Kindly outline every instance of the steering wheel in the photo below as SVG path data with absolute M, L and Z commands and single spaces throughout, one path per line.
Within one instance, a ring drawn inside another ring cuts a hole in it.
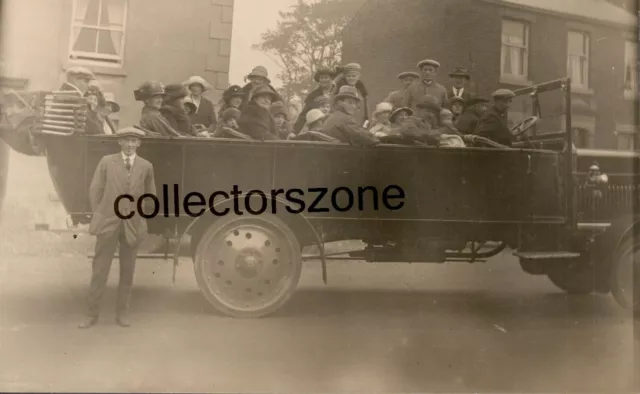
M 533 127 L 538 121 L 540 117 L 534 116 L 530 116 L 522 121 L 511 129 L 510 131 L 513 136 L 519 136 L 523 134 Z
M 335 138 L 321 132 L 313 131 L 307 131 L 303 132 L 290 139 L 292 140 L 307 141 L 332 142 L 339 142 L 339 140 Z

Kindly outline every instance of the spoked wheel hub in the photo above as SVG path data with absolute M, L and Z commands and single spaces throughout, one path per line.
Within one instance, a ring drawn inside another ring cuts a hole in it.
M 273 215 L 247 218 L 238 217 L 221 219 L 210 227 L 200 241 L 196 256 L 196 276 L 200 289 L 208 300 L 220 311 L 233 317 L 259 317 L 273 312 L 284 304 L 296 288 L 300 276 L 301 264 L 300 248 L 295 236 L 283 222 Z

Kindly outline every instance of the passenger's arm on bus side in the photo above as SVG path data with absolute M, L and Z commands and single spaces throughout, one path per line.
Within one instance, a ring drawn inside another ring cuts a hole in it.
M 92 212 L 96 211 L 103 197 L 106 183 L 106 165 L 105 161 L 106 157 L 103 157 L 100 161 L 96 169 L 89 188 L 89 196 L 90 204 Z
M 147 119 L 149 122 L 149 128 L 154 131 L 158 132 L 163 135 L 167 134 L 171 136 L 179 137 L 183 136 L 179 132 L 174 129 L 169 123 L 169 122 L 160 115 L 151 117 Z

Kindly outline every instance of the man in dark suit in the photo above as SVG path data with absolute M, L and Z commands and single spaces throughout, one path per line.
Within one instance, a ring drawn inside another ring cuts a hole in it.
M 60 89 L 62 91 L 73 91 L 77 92 L 83 98 L 88 89 L 91 81 L 96 79 L 94 73 L 90 70 L 86 68 L 82 67 L 72 67 L 66 70 L 65 76 L 66 80 L 62 85 Z
M 449 75 L 453 82 L 452 87 L 448 89 L 448 94 L 449 98 L 454 97 L 459 97 L 466 101 L 471 98 L 471 94 L 468 90 L 467 85 L 471 78 L 470 74 L 467 72 L 466 68 L 462 67 L 456 67 Z
M 196 125 L 202 125 L 204 129 L 214 132 L 217 122 L 214 106 L 211 101 L 202 96 L 203 93 L 211 89 L 211 85 L 203 78 L 199 76 L 192 76 L 182 84 L 189 90 L 191 102 L 195 105 L 196 111 L 190 116 L 192 125 L 199 127 Z
M 88 313 L 80 328 L 89 328 L 97 323 L 100 310 L 100 302 L 105 289 L 115 251 L 119 244 L 120 277 L 118 290 L 116 322 L 123 327 L 130 326 L 128 315 L 129 303 L 134 274 L 137 248 L 147 232 L 146 220 L 136 210 L 136 203 L 143 194 L 155 195 L 156 191 L 153 167 L 151 163 L 135 154 L 145 134 L 141 130 L 131 127 L 119 130 L 116 134 L 121 148 L 121 152 L 103 157 L 98 164 L 90 187 L 89 194 L 93 215 L 90 227 L 90 233 L 97 236 L 88 304 Z M 143 211 L 149 213 L 151 209 L 143 207 Z M 123 195 L 130 195 L 132 199 L 122 198 Z M 122 220 L 118 215 L 128 218 Z
M 488 109 L 481 117 L 476 127 L 475 134 L 489 139 L 500 144 L 511 147 L 514 138 L 508 126 L 507 119 L 509 109 L 515 95 L 511 90 L 505 89 L 499 89 L 493 93 L 493 106 Z

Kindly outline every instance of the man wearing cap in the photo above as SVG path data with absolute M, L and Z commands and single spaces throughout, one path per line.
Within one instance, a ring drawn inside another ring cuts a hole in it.
M 66 71 L 65 75 L 66 81 L 62 85 L 60 89 L 62 91 L 72 91 L 77 92 L 80 96 L 84 96 L 88 88 L 91 81 L 95 80 L 95 76 L 93 72 L 87 68 L 81 67 L 71 67 Z
M 217 122 L 213 103 L 201 95 L 211 89 L 211 85 L 203 78 L 199 76 L 192 76 L 182 84 L 189 90 L 189 96 L 196 109 L 194 113 L 190 115 L 191 123 L 194 125 L 201 125 L 206 129 L 213 131 Z
M 242 111 L 239 121 L 240 132 L 241 132 L 257 140 L 279 140 L 276 126 L 270 111 L 272 102 L 277 101 L 278 96 L 266 85 L 260 85 L 252 92 L 250 100 Z
M 507 121 L 508 111 L 515 95 L 511 90 L 505 89 L 499 89 L 493 93 L 493 105 L 482 115 L 475 130 L 475 134 L 489 139 L 500 144 L 511 147 L 513 140 L 513 136 L 510 131 Z
M 248 80 L 250 81 L 242 89 L 244 93 L 244 99 L 241 110 L 248 104 L 251 100 L 252 91 L 261 86 L 266 86 L 275 94 L 276 98 L 274 101 L 284 101 L 270 83 L 272 83 L 268 76 L 268 72 L 266 68 L 261 65 L 254 67 L 252 71 L 245 77 L 245 81 Z
M 460 98 L 465 101 L 469 99 L 471 95 L 468 91 L 467 85 L 471 78 L 470 74 L 468 73 L 466 68 L 462 67 L 456 67 L 449 75 L 453 82 L 452 86 L 447 92 L 449 97 L 456 97 Z
M 342 142 L 346 142 L 358 146 L 368 146 L 377 144 L 379 141 L 355 119 L 361 99 L 356 88 L 352 86 L 346 85 L 341 87 L 339 91 L 335 96 L 334 111 L 330 114 L 322 128 L 321 132 Z
M 94 174 L 89 190 L 89 198 L 93 214 L 89 233 L 97 237 L 93 262 L 86 320 L 78 327 L 89 328 L 96 324 L 99 316 L 101 299 L 105 289 L 116 248 L 119 246 L 120 279 L 118 288 L 116 321 L 120 326 L 127 327 L 131 325 L 128 319 L 129 303 L 134 276 L 137 248 L 147 233 L 147 223 L 136 210 L 136 202 L 144 194 L 156 195 L 156 188 L 153 167 L 150 162 L 137 155 L 136 151 L 145 135 L 140 129 L 129 127 L 117 131 L 116 135 L 121 149 L 120 153 L 104 156 L 100 161 Z M 152 212 L 153 207 L 143 206 L 143 212 Z M 133 198 L 121 198 L 126 194 Z
M 147 81 L 134 91 L 135 100 L 144 102 L 140 122 L 140 127 L 144 129 L 151 136 L 162 136 L 179 137 L 182 135 L 170 125 L 160 112 L 163 102 L 165 94 L 165 88 L 162 83 L 155 81 Z
M 465 102 L 465 107 L 463 112 L 458 119 L 456 123 L 456 127 L 463 135 L 474 134 L 478 123 L 480 119 L 486 110 L 486 106 L 489 100 L 481 97 L 472 97 Z
M 403 101 L 403 106 L 409 107 L 416 110 L 416 105 L 422 101 L 423 96 L 432 96 L 436 98 L 439 106 L 444 105 L 448 99 L 447 91 L 445 87 L 435 81 L 435 77 L 440 66 L 440 63 L 434 60 L 429 59 L 418 62 L 418 68 L 420 69 L 422 76 L 421 80 L 413 84 L 408 88 Z
M 320 68 L 314 75 L 314 79 L 318 86 L 305 98 L 304 102 L 305 104 L 296 121 L 293 127 L 294 133 L 299 133 L 305 125 L 306 114 L 312 109 L 319 108 L 316 100 L 321 100 L 325 99 L 328 104 L 334 84 L 333 85 L 334 72 L 326 68 Z
M 395 108 L 401 107 L 406 93 L 408 88 L 415 82 L 419 80 L 420 76 L 418 73 L 406 71 L 399 74 L 397 77 L 400 81 L 403 86 L 399 89 L 391 92 L 383 101 L 391 104 Z

